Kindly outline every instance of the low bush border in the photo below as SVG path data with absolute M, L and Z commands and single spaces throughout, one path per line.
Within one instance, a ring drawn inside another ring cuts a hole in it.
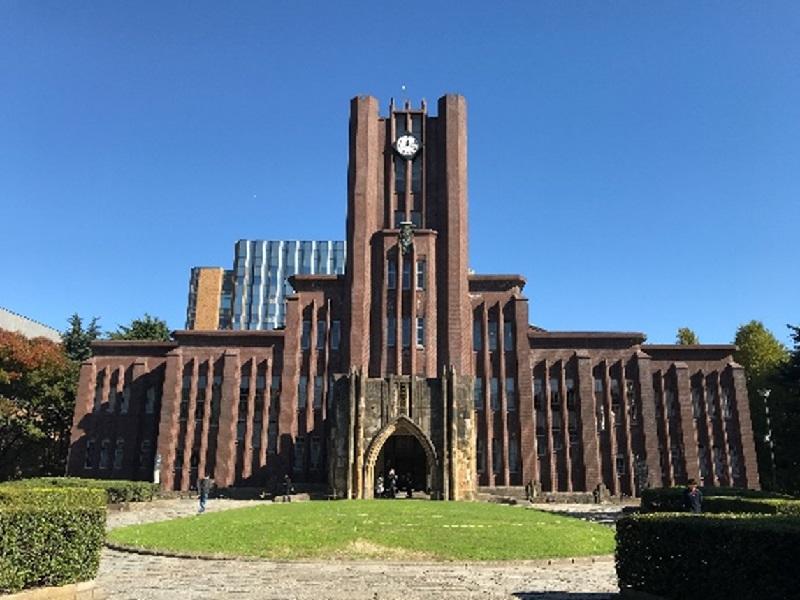
M 90 580 L 95 577 L 99 566 L 100 554 L 105 535 L 106 507 L 106 495 L 103 490 L 75 488 L 45 488 L 5 486 L 0 488 L 0 593 L 10 593 L 34 587 L 58 586 Z
M 720 600 L 732 598 L 743 600 L 794 598 L 800 586 L 800 571 L 796 567 L 797 549 L 800 545 L 800 520 L 792 517 L 761 515 L 695 515 L 660 513 L 624 517 L 617 522 L 616 566 L 620 587 L 674 599 L 702 598 L 706 600 Z

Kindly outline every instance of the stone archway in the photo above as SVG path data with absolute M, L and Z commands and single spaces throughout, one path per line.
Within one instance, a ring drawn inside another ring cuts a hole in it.
M 438 460 L 436 451 L 430 439 L 415 423 L 405 416 L 401 416 L 382 428 L 375 436 L 368 446 L 364 459 L 362 498 L 373 498 L 374 494 L 375 466 L 382 449 L 387 441 L 394 435 L 410 435 L 417 440 L 425 453 L 427 478 L 431 492 L 431 497 L 436 497 L 440 489 L 438 474 Z

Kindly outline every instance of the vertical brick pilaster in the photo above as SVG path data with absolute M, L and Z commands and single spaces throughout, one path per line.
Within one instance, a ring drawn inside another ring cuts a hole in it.
M 237 430 L 240 375 L 240 354 L 238 349 L 229 349 L 224 352 L 223 359 L 223 379 L 222 383 L 217 445 L 214 476 L 216 483 L 219 487 L 228 487 L 234 484 L 235 480 L 236 450 L 236 436 Z
M 471 325 L 468 282 L 468 243 L 466 102 L 463 96 L 447 95 L 439 99 L 438 105 L 440 129 L 443 145 L 443 171 L 440 183 L 440 213 L 443 218 L 439 233 L 438 243 L 441 251 L 437 253 L 440 263 L 444 268 L 440 275 L 445 275 L 445 284 L 441 290 L 441 313 L 446 319 L 446 325 L 443 330 L 446 334 L 445 344 L 440 343 L 440 359 L 447 365 L 452 365 L 458 375 L 471 374 L 470 337 Z
M 494 487 L 496 483 L 495 478 L 493 457 L 494 421 L 494 414 L 491 401 L 491 378 L 493 374 L 489 351 L 488 320 L 488 307 L 485 301 L 481 304 L 482 334 L 482 349 L 479 355 L 479 359 L 483 361 L 484 394 L 485 444 L 485 462 L 487 482 L 488 486 Z
M 131 368 L 131 374 L 129 404 L 128 408 L 129 414 L 128 418 L 134 423 L 130 428 L 130 445 L 126 447 L 125 460 L 125 469 L 130 479 L 138 480 L 144 478 L 149 481 L 152 476 L 152 469 L 140 467 L 139 460 L 142 441 L 150 434 L 152 424 L 145 421 L 144 410 L 144 404 L 146 397 L 146 378 L 148 371 L 148 362 L 147 358 L 140 357 L 135 359 Z
M 501 480 L 503 486 L 509 486 L 510 482 L 508 447 L 509 448 L 509 429 L 508 424 L 509 416 L 505 380 L 506 378 L 504 336 L 504 329 L 505 323 L 503 306 L 500 301 L 497 305 L 498 320 L 497 346 L 500 404 L 501 444 L 502 465 Z
M 643 351 L 638 351 L 636 356 L 640 393 L 642 428 L 644 439 L 645 459 L 648 471 L 647 481 L 641 484 L 655 487 L 660 486 L 663 478 L 659 456 L 658 429 L 656 414 L 655 392 L 653 386 L 653 378 L 651 362 L 651 357 Z
M 180 348 L 169 352 L 166 357 L 166 368 L 162 396 L 158 443 L 158 453 L 161 457 L 160 483 L 163 490 L 172 490 L 174 486 L 174 474 L 175 452 L 178 439 L 180 399 L 183 368 L 183 357 Z
M 516 352 L 516 376 L 518 395 L 517 407 L 520 421 L 520 433 L 519 444 L 523 486 L 531 481 L 538 481 L 538 458 L 536 454 L 536 438 L 533 403 L 532 366 L 530 342 L 528 336 L 528 330 L 529 326 L 528 313 L 529 308 L 527 298 L 515 298 L 513 302 Z
M 604 360 L 602 363 L 604 386 L 603 401 L 607 418 L 610 457 L 608 457 L 611 470 L 611 480 L 608 486 L 612 494 L 619 494 L 619 482 L 616 464 L 617 445 L 616 419 L 613 409 L 613 405 L 611 393 L 611 368 L 608 361 Z
M 97 372 L 96 361 L 93 357 L 81 364 L 76 400 L 70 439 L 70 445 L 67 463 L 67 474 L 72 475 L 82 475 L 84 468 L 87 437 L 96 425 L 95 421 L 96 417 L 93 413 L 95 391 Z
M 676 378 L 676 399 L 678 403 L 681 426 L 684 461 L 683 469 L 676 468 L 676 479 L 679 472 L 682 478 L 675 483 L 685 483 L 685 480 L 690 478 L 698 480 L 700 476 L 698 457 L 698 434 L 693 414 L 690 379 L 687 364 L 680 361 L 675 364 Z
M 738 418 L 739 430 L 741 434 L 740 441 L 741 445 L 740 449 L 744 471 L 744 486 L 753 489 L 760 489 L 757 463 L 750 410 L 744 368 L 735 362 L 731 362 L 727 365 L 733 385 L 731 401 L 734 405 L 735 414 Z
M 195 434 L 195 418 L 199 364 L 197 357 L 191 359 L 191 376 L 189 398 L 187 410 L 185 433 L 183 448 L 183 463 L 181 481 L 181 490 L 186 491 L 190 489 L 191 460 Z
M 206 375 L 206 386 L 204 392 L 204 411 L 201 426 L 199 449 L 198 478 L 205 477 L 207 466 L 207 455 L 209 439 L 210 422 L 214 374 L 214 356 L 210 355 L 207 360 Z
M 254 357 L 250 359 L 250 368 L 246 418 L 244 438 L 241 443 L 242 445 L 242 467 L 241 478 L 246 479 L 250 477 L 252 473 L 253 453 L 252 440 L 254 423 L 256 384 L 258 368 L 258 360 Z
M 596 412 L 592 367 L 589 351 L 576 351 L 575 356 L 577 366 L 579 399 L 581 412 L 580 417 L 583 450 L 584 476 L 585 490 L 590 491 L 594 490 L 602 481 L 602 473 L 599 449 L 599 438 L 597 429 Z
M 545 430 L 547 442 L 547 454 L 548 474 L 547 491 L 558 491 L 558 479 L 556 469 L 556 465 L 553 434 L 552 429 L 551 390 L 551 375 L 550 371 L 552 366 L 548 360 L 544 360 L 544 381 L 545 421 L 546 423 Z M 545 483 L 543 480 L 542 485 L 544 490 Z
M 559 381 L 562 416 L 562 434 L 564 446 L 564 455 L 566 486 L 566 492 L 573 492 L 572 464 L 569 429 L 569 411 L 567 403 L 566 378 L 566 360 L 559 361 L 560 368 Z

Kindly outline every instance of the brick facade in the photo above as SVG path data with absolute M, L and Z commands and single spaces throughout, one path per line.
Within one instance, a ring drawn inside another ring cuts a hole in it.
M 347 219 L 347 261 L 344 275 L 296 275 L 291 280 L 295 293 L 286 300 L 286 328 L 272 331 L 177 331 L 174 342 L 98 342 L 93 357 L 82 366 L 68 469 L 71 475 L 159 480 L 165 489 L 190 489 L 205 471 L 222 486 L 274 487 L 289 472 L 298 485 L 315 485 L 344 498 L 372 497 L 376 478 L 394 467 L 407 470 L 416 488 L 428 490 L 433 498 L 468 499 L 481 487 L 540 486 L 543 491 L 587 492 L 602 484 L 613 494 L 637 495 L 644 486 L 677 484 L 694 477 L 708 484 L 759 486 L 743 369 L 733 361 L 734 346 L 647 346 L 644 334 L 620 332 L 552 332 L 530 327 L 524 277 L 468 273 L 466 107 L 464 97 L 448 95 L 438 101 L 438 116 L 429 115 L 426 106 L 394 106 L 381 118 L 376 98 L 356 97 L 351 102 Z M 393 143 L 408 132 L 421 144 L 412 157 L 401 157 Z

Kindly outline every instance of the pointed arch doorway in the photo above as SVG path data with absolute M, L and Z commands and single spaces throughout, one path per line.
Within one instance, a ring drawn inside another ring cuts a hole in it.
M 410 477 L 412 489 L 428 492 L 432 497 L 436 497 L 440 487 L 437 475 L 438 462 L 436 452 L 430 440 L 418 426 L 405 416 L 401 416 L 387 425 L 373 438 L 367 450 L 364 467 L 364 488 L 362 492 L 362 498 L 373 498 L 377 476 L 386 479 L 390 469 L 394 468 L 397 475 L 402 478 Z

